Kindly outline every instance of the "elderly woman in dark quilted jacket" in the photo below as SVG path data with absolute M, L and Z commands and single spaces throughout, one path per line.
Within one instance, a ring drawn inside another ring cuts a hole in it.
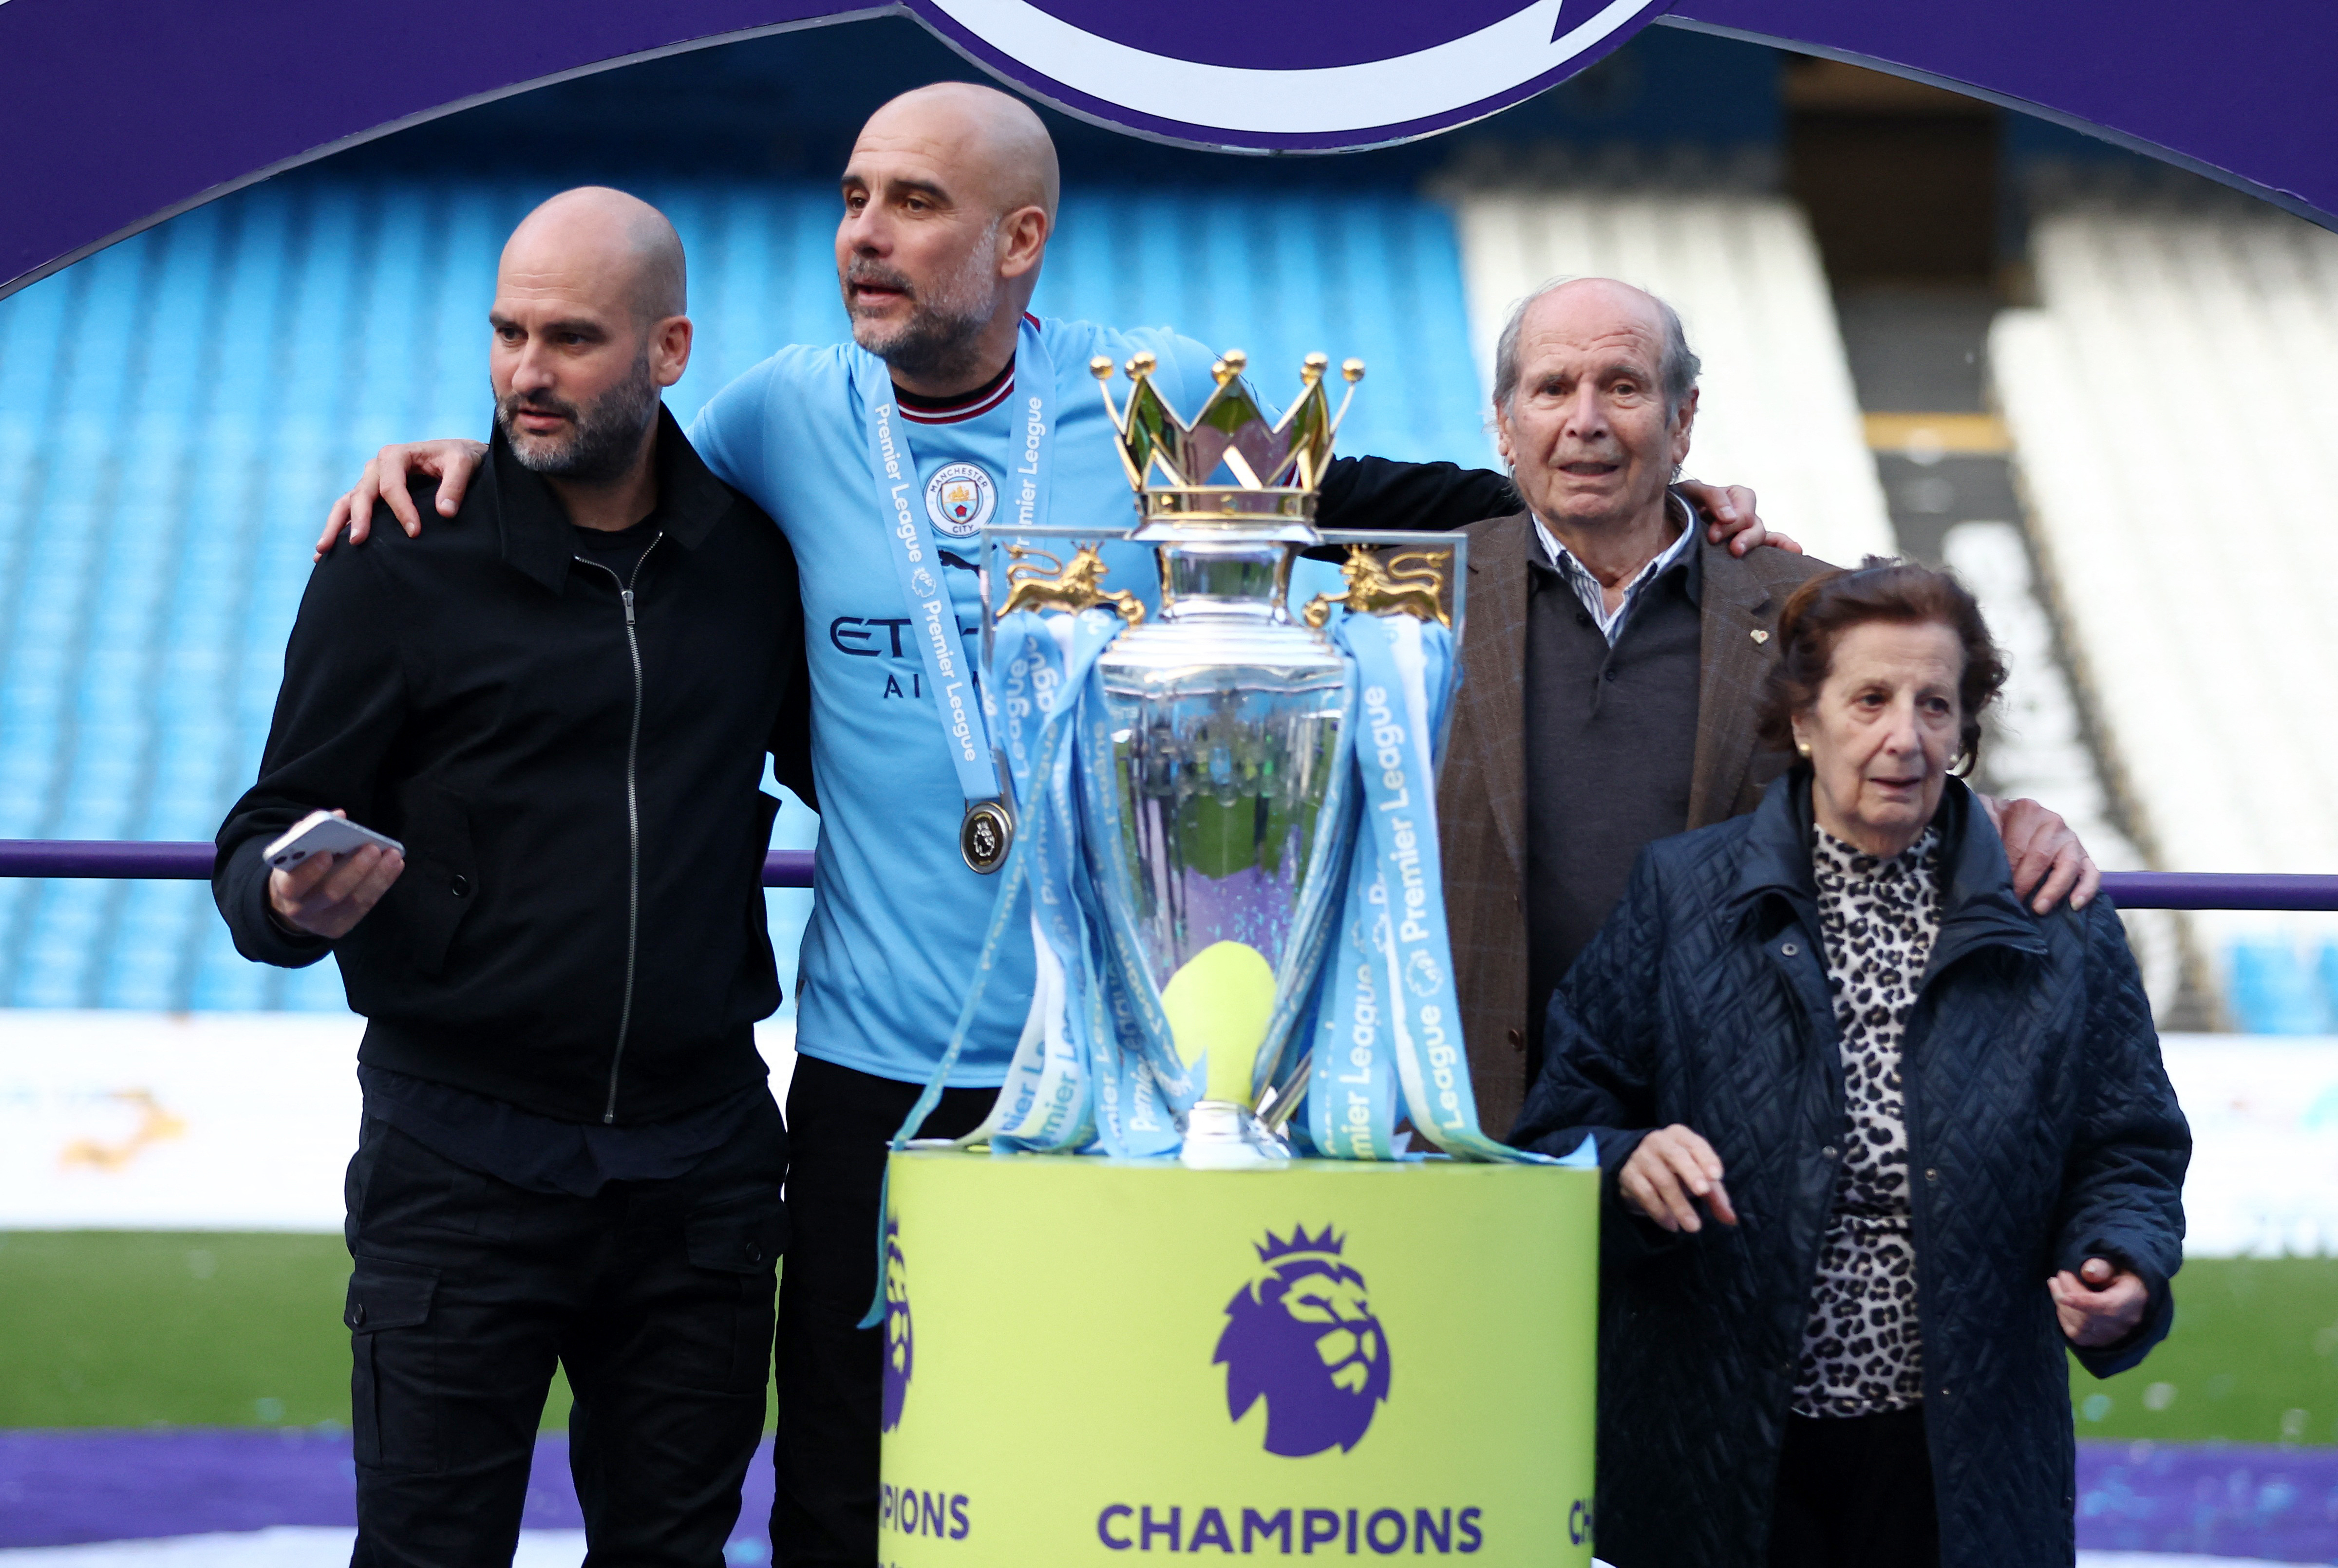
M 1605 1228 L 1596 1541 L 1616 1568 L 2068 1565 L 2073 1559 L 2073 1447 L 2064 1348 L 2097 1377 L 2132 1367 L 2169 1329 L 2189 1133 L 2165 1074 L 2140 979 L 2108 899 L 2038 916 L 2014 896 L 1999 838 L 1952 768 L 1970 765 L 2004 670 L 1971 598 L 1949 576 L 1876 561 L 1803 584 L 1783 612 L 1764 732 L 1803 758 L 1753 815 L 1658 842 L 1641 855 L 1623 903 L 1551 999 L 1544 1064 L 1512 1140 L 1553 1153 L 1595 1137 L 1610 1199 Z

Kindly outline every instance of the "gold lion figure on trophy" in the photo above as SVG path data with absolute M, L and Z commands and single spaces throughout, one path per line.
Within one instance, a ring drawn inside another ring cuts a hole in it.
M 1305 606 L 1302 615 L 1309 627 L 1320 631 L 1328 621 L 1331 604 L 1342 602 L 1353 612 L 1404 612 L 1424 622 L 1433 621 L 1450 629 L 1451 622 L 1440 601 L 1445 578 L 1435 552 L 1406 551 L 1381 556 L 1364 545 L 1351 545 L 1341 573 L 1348 593 L 1339 598 L 1320 593 Z
M 1129 626 L 1140 625 L 1144 617 L 1144 604 L 1130 592 L 1102 592 L 1099 582 L 1109 571 L 1095 545 L 1080 544 L 1067 564 L 1052 554 L 1019 545 L 1010 545 L 1007 553 L 1012 563 L 1007 569 L 1009 591 L 998 618 L 1020 610 L 1059 610 L 1075 614 L 1099 604 L 1110 604 Z M 1033 558 L 1047 564 L 1044 566 L 1026 564 Z

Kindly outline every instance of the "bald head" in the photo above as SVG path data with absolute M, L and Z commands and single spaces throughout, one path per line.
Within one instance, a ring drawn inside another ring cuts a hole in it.
M 527 287 L 552 283 L 613 308 L 622 303 L 643 326 L 686 312 L 686 272 L 683 249 L 672 223 L 656 208 L 630 194 L 608 187 L 588 186 L 565 191 L 542 203 L 516 228 L 504 249 L 498 276 L 499 290 L 514 284 Z
M 835 243 L 839 284 L 858 344 L 887 361 L 899 386 L 941 397 L 979 385 L 1013 357 L 1020 318 L 1036 289 L 1057 202 L 1060 178 L 1054 147 L 1044 126 L 1027 104 L 994 88 L 947 82 L 915 90 L 886 103 L 864 125 L 840 181 L 843 209 Z
M 857 162 L 863 148 L 922 152 L 957 176 L 966 199 L 978 201 L 995 216 L 1028 205 L 1041 208 L 1052 225 L 1060 195 L 1059 165 L 1052 140 L 1036 113 L 1020 99 L 990 86 L 952 82 L 929 84 L 899 95 L 879 109 L 866 123 L 854 150 Z
M 636 197 L 601 186 L 563 191 L 531 212 L 510 235 L 501 257 L 489 322 L 493 334 L 489 365 L 500 428 L 522 464 L 558 484 L 638 500 L 653 445 L 662 393 L 686 371 L 693 329 L 686 316 L 683 250 L 669 220 Z M 590 526 L 624 526 L 638 520 L 629 505 L 615 505 L 616 523 L 587 521 L 592 509 L 575 493 L 566 493 L 574 519 Z

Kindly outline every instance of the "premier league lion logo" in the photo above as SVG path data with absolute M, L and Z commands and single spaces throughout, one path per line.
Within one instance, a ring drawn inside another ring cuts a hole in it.
M 1256 1248 L 1262 1268 L 1224 1308 L 1228 1320 L 1212 1359 L 1226 1367 L 1229 1417 L 1238 1422 L 1261 1397 L 1267 1402 L 1266 1451 L 1281 1455 L 1303 1458 L 1336 1447 L 1348 1452 L 1361 1439 L 1390 1387 L 1390 1357 L 1383 1329 L 1370 1304 L 1365 1279 L 1341 1258 L 1344 1242 L 1327 1225 L 1318 1236 L 1296 1227 L 1287 1242 L 1270 1233 Z
M 885 1315 L 884 1318 L 885 1351 L 882 1390 L 882 1430 L 891 1432 L 899 1426 L 913 1370 L 914 1343 L 904 1259 L 899 1243 L 897 1224 L 889 1218 L 886 1230 Z

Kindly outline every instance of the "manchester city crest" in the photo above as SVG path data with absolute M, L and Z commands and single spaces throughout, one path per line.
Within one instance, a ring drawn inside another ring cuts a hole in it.
M 977 534 L 995 509 L 997 490 L 993 477 L 980 466 L 968 462 L 955 462 L 938 468 L 927 485 L 926 504 L 929 517 L 938 532 L 955 538 L 970 538 Z

